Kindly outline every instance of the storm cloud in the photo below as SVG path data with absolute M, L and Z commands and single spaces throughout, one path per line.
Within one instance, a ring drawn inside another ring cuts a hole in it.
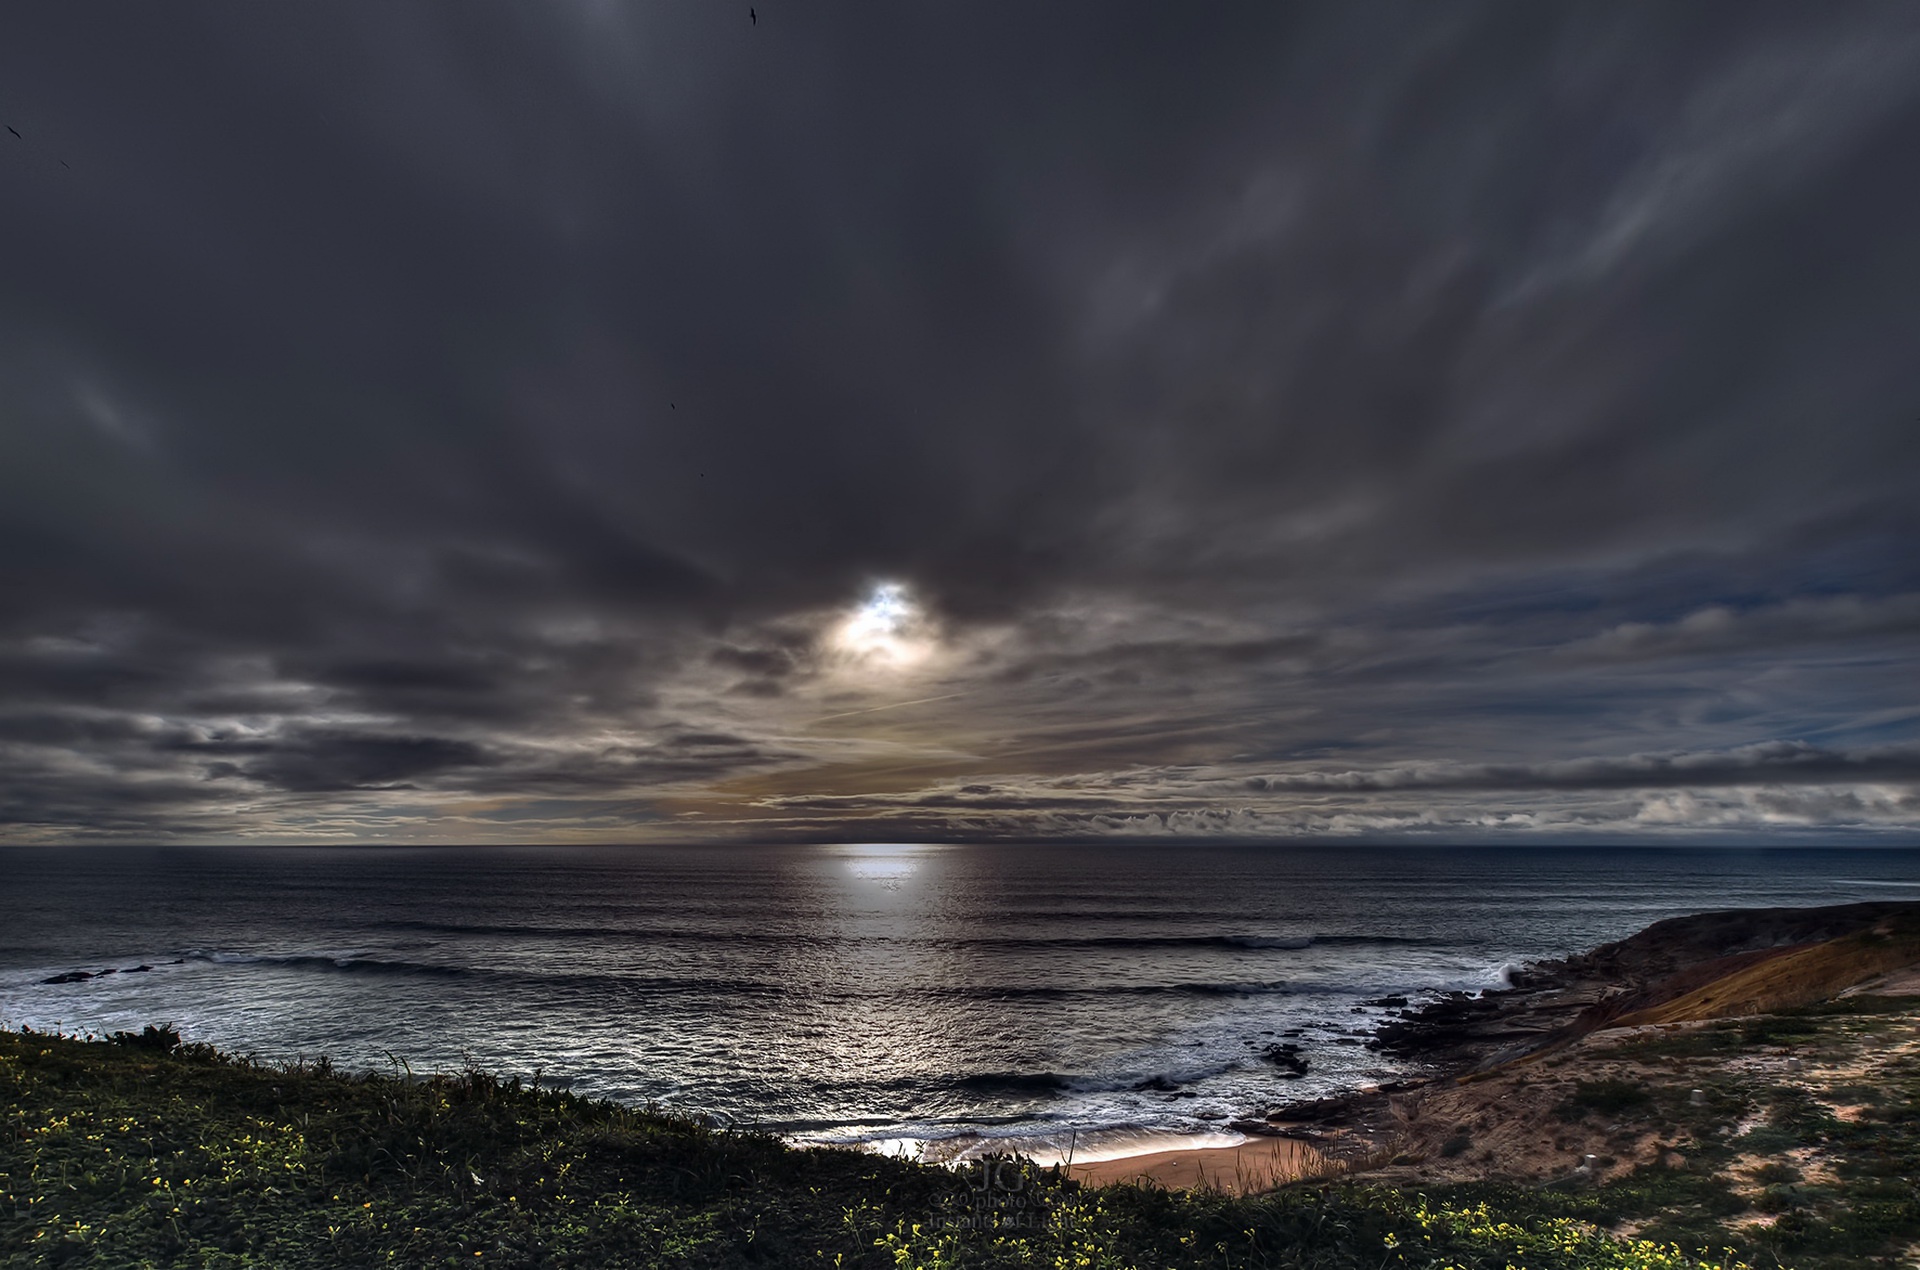
M 675 5 L 568 3 L 59 6 L 13 14 L 0 53 L 0 242 L 0 837 L 22 841 L 864 839 L 1019 837 L 1920 839 L 1920 171 L 1920 12 L 1909 4 L 989 6 Z

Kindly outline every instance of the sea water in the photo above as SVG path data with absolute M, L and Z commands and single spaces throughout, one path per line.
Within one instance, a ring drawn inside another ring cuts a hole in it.
M 0 849 L 0 1024 L 98 1034 L 160 1022 L 228 1051 L 418 1073 L 475 1067 L 636 1104 L 661 1105 L 810 1142 L 863 1143 L 947 1157 L 1006 1146 L 1092 1158 L 1173 1142 L 1232 1143 L 1231 1119 L 1400 1074 L 1366 1042 L 1396 996 L 1499 987 L 1512 966 L 1628 935 L 1658 918 L 1718 908 L 1920 897 L 1920 851 L 1887 850 L 851 845 L 818 847 Z M 1294 1078 L 1269 1053 L 1294 1044 L 1308 1071 Z

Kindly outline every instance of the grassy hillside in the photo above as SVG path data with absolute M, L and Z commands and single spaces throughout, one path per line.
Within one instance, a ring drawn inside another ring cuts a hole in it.
M 1920 1241 L 1920 998 L 1854 996 L 1751 1017 L 1610 1031 L 1498 1071 L 1428 1087 L 1398 1145 L 1408 1155 L 1372 1179 L 1414 1189 L 1453 1206 L 1484 1203 L 1515 1218 L 1559 1216 L 1685 1248 L 1728 1248 L 1754 1266 L 1844 1270 L 1912 1262 Z
M 1873 928 L 1839 938 L 1785 950 L 1659 1004 L 1613 1020 L 1616 1027 L 1760 1014 L 1818 1003 L 1882 975 L 1920 963 L 1920 916 L 1904 913 Z
M 1676 1268 L 1694 1264 L 1669 1246 L 1606 1236 L 1578 1208 L 1465 1194 L 1450 1202 L 1385 1187 L 1319 1186 L 1243 1200 L 1115 1187 L 1095 1191 L 998 1161 L 955 1172 L 849 1152 L 791 1150 L 766 1137 L 712 1131 L 690 1122 L 474 1075 L 416 1081 L 397 1076 L 341 1076 L 323 1064 L 291 1069 L 235 1061 L 154 1030 L 93 1043 L 27 1032 L 0 1033 L 0 1085 L 7 1109 L 0 1144 L 0 1253 L 10 1267 L 430 1266 L 1185 1267 L 1467 1268 L 1566 1267 Z

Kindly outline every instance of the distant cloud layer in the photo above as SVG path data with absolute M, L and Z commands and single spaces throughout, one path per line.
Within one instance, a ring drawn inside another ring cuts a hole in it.
M 1920 56 L 1914 5 L 860 6 L 603 4 L 340 3 L 302 9 L 185 4 L 99 16 L 65 5 L 12 16 L 0 56 L 6 286 L 0 289 L 0 841 L 423 841 L 1296 837 L 1474 840 L 1920 841 Z

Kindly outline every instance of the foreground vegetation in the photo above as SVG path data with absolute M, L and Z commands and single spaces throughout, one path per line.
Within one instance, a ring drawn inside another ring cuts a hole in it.
M 1769 1266 L 1853 1268 L 1886 1263 L 1920 1235 L 1911 1179 L 1920 1169 L 1920 1106 L 1911 1090 L 1875 1089 L 1870 1114 L 1846 1123 L 1799 1108 L 1769 1132 L 1856 1135 L 1859 1172 L 1815 1189 L 1783 1172 L 1754 1200 L 1723 1183 L 1704 1151 L 1689 1168 L 1648 1170 L 1596 1189 L 1459 1187 L 1417 1193 L 1364 1183 L 1303 1186 L 1248 1200 L 1121 1187 L 1094 1190 L 997 1160 L 955 1172 L 852 1152 L 791 1150 L 769 1137 L 709 1130 L 687 1119 L 595 1102 L 478 1073 L 413 1081 L 404 1074 L 344 1076 L 323 1063 L 288 1068 L 232 1059 L 153 1028 L 107 1042 L 0 1031 L 0 1080 L 7 1116 L 0 1148 L 0 1250 L 9 1266 L 435 1266 L 1230 1267 L 1424 1268 Z M 1600 1090 L 1567 1114 L 1655 1114 L 1628 1090 Z M 1755 1229 L 1734 1219 L 1775 1196 L 1797 1220 Z M 1808 1028 L 1872 1025 L 1859 1013 L 1805 1019 Z M 1641 1239 L 1607 1233 L 1624 1220 L 1641 1227 Z M 1713 1092 L 1721 1100 L 1756 1096 L 1730 1087 Z M 1716 1045 L 1727 1039 L 1715 1031 L 1687 1044 Z M 1726 1140 L 1729 1161 L 1744 1144 Z

